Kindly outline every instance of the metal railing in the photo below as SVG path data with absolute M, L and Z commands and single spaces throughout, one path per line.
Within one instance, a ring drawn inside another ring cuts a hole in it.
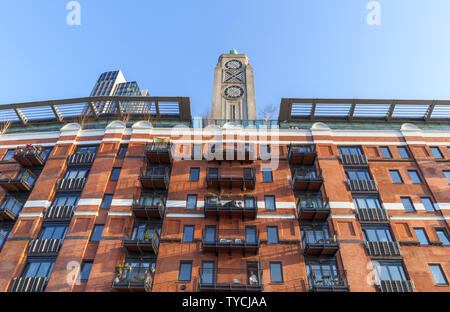
M 383 208 L 357 208 L 356 211 L 358 218 L 359 221 L 362 222 L 370 223 L 374 222 L 388 222 L 388 216 L 386 210 Z
M 204 199 L 204 210 L 206 215 L 213 212 L 227 212 L 231 213 L 235 212 L 250 213 L 256 213 L 258 208 L 256 198 L 252 196 L 228 197 L 220 197 L 216 195 L 207 195 Z
M 40 146 L 35 146 L 30 144 L 24 147 L 18 147 L 15 151 L 13 156 L 16 161 L 20 163 L 24 166 L 42 166 L 45 162 L 49 155 L 47 151 L 44 147 Z
M 137 289 L 141 288 L 149 293 L 152 289 L 153 281 L 154 277 L 154 273 L 151 267 L 147 266 L 138 266 L 130 267 L 124 266 L 120 266 L 116 268 L 115 278 L 114 276 L 112 287 L 114 288 Z
M 123 241 L 123 246 L 132 251 L 148 252 L 152 252 L 155 254 L 159 253 L 158 252 L 160 239 L 160 235 L 158 229 L 154 229 L 154 231 L 150 234 L 149 232 L 150 228 L 144 231 L 140 231 L 133 233 L 125 239 Z
M 365 246 L 371 258 L 393 258 L 391 257 L 397 258 L 401 257 L 400 247 L 398 242 L 384 241 L 366 241 Z
M 62 245 L 63 239 L 35 239 L 31 240 L 29 245 L 28 252 L 29 255 L 36 255 L 45 256 L 56 255 L 59 251 L 60 246 Z
M 233 290 L 240 291 L 261 291 L 263 287 L 262 270 L 254 269 L 245 269 L 223 268 L 199 268 L 199 290 L 208 290 L 229 291 Z
M 166 204 L 166 200 L 165 196 L 161 195 L 152 194 L 146 195 L 141 194 L 141 196 L 134 196 L 133 198 L 132 209 L 136 216 L 140 217 L 155 218 L 163 218 L 165 210 Z M 160 200 L 155 200 L 157 198 Z
M 0 185 L 7 191 L 17 192 L 20 191 L 31 191 L 37 178 L 35 174 L 31 170 L 25 169 L 27 170 L 22 170 L 13 178 L 4 173 L 0 174 Z
M 10 292 L 43 292 L 45 288 L 47 281 L 47 277 L 16 277 L 18 278 L 14 278 Z
M 375 180 L 348 180 L 347 183 L 351 192 L 377 192 L 378 190 Z
M 84 153 L 77 152 L 73 154 L 69 156 L 68 155 L 67 164 L 70 166 L 80 166 L 91 165 L 93 162 L 95 158 L 95 153 L 88 152 Z
M 381 280 L 377 283 L 377 287 L 380 292 L 414 292 L 414 286 L 411 280 Z
M 0 207 L 0 220 L 6 219 L 11 220 L 15 220 L 22 209 L 23 208 L 23 204 L 14 198 L 6 198 Z
M 349 287 L 348 282 L 346 276 L 346 271 L 339 272 L 334 270 L 311 270 L 308 276 L 308 280 L 310 291 L 348 291 Z
M 351 166 L 355 165 L 356 166 L 367 165 L 368 163 L 366 155 L 350 154 L 339 155 L 341 163 L 346 166 Z
M 53 221 L 58 221 L 69 220 L 72 218 L 75 208 L 75 206 L 50 206 L 45 212 L 44 216 L 44 220 L 48 221 L 52 220 Z
M 61 178 L 63 179 L 58 179 L 57 184 L 57 191 L 82 191 L 86 181 L 86 178 Z
M 209 235 L 207 231 L 203 231 L 202 238 L 202 247 L 205 248 L 213 247 L 218 248 L 241 248 L 258 249 L 260 245 L 259 231 L 255 231 L 255 235 L 251 236 L 247 234 L 245 230 L 237 229 L 223 229 L 221 230 L 215 230 L 213 235 Z

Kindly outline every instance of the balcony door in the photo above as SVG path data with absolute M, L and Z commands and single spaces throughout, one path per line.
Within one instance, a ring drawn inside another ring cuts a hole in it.
M 247 226 L 245 229 L 245 239 L 246 243 L 256 243 L 257 241 L 257 234 L 256 227 L 254 226 Z
M 203 261 L 202 263 L 202 267 L 201 280 L 202 284 L 213 284 L 214 282 L 214 271 L 215 273 L 214 266 L 214 262 L 210 261 Z
M 206 226 L 205 229 L 205 238 L 204 236 L 205 242 L 211 243 L 214 243 L 216 240 L 216 227 L 214 226 Z

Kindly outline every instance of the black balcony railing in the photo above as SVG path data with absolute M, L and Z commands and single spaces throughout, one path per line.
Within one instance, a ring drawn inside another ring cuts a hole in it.
M 122 244 L 128 251 L 135 252 L 139 252 L 142 254 L 147 253 L 151 253 L 156 255 L 158 252 L 160 237 L 158 230 L 152 231 L 145 231 L 141 232 L 137 235 L 133 235 L 127 239 L 123 240 Z
M 141 182 L 142 187 L 149 189 L 160 189 L 167 190 L 169 186 L 170 181 L 169 174 L 169 167 L 151 167 L 146 169 L 141 169 L 141 174 L 139 178 Z
M 198 286 L 199 290 L 204 291 L 250 291 L 254 292 L 263 290 L 262 270 L 235 269 L 229 268 L 199 268 L 199 281 Z
M 313 165 L 317 156 L 317 152 L 315 146 L 316 145 L 291 145 L 290 144 L 288 157 L 290 164 L 295 165 Z
M 361 166 L 368 165 L 367 157 L 364 155 L 359 155 L 355 154 L 355 155 L 350 154 L 346 154 L 344 155 L 340 155 L 340 159 L 341 163 L 345 166 Z
M 73 215 L 75 208 L 74 206 L 50 206 L 46 211 L 44 215 L 44 220 L 47 221 L 70 221 Z
M 237 161 L 252 162 L 255 158 L 255 153 L 253 147 L 249 145 L 249 146 L 238 144 L 233 145 L 226 145 L 219 149 L 217 149 L 213 145 L 210 152 L 206 157 L 209 161 L 215 160 L 220 161 Z
M 316 167 L 301 167 L 293 169 L 293 184 L 294 190 L 303 191 L 310 191 L 315 192 L 319 191 L 323 183 L 323 179 L 321 169 Z
M 28 255 L 43 256 L 56 256 L 58 253 L 63 240 L 61 239 L 34 239 L 30 241 L 30 242 L 28 250 Z
M 121 266 L 116 268 L 116 273 L 112 284 L 112 288 L 121 291 L 132 291 L 151 292 L 153 283 L 154 273 L 151 267 L 145 266 L 139 266 L 135 267 L 127 266 Z
M 324 255 L 331 256 L 335 254 L 339 249 L 339 243 L 335 235 L 328 237 L 328 233 L 324 232 L 320 235 L 318 235 L 318 231 L 314 231 L 316 236 L 309 234 L 307 230 L 302 240 L 302 243 L 305 255 L 320 256 Z
M 238 198 L 230 197 L 220 197 L 216 195 L 207 195 L 204 199 L 204 212 L 206 217 L 213 216 L 227 216 L 232 217 L 234 216 L 246 218 L 256 218 L 258 208 L 256 198 L 252 196 L 242 196 Z
M 22 170 L 13 178 L 7 174 L 2 173 L 0 176 L 0 185 L 5 191 L 14 192 L 27 191 L 31 191 L 37 178 L 35 174 L 31 171 L 27 169 Z
M 142 218 L 148 218 L 146 219 L 155 218 L 164 218 L 165 206 L 166 206 L 165 201 L 165 197 L 161 195 L 143 196 L 142 194 L 140 197 L 136 196 L 133 199 L 132 208 L 133 214 L 134 212 L 135 217 Z
M 377 287 L 378 291 L 383 292 L 414 292 L 414 286 L 411 280 L 382 280 L 378 282 Z
M 384 223 L 389 222 L 387 213 L 385 209 L 381 208 L 357 208 L 356 211 L 358 218 L 358 220 L 362 223 Z
M 63 179 L 58 179 L 57 184 L 57 191 L 72 191 L 77 192 L 82 191 L 86 181 L 86 178 L 61 178 Z
M 323 221 L 327 219 L 330 213 L 330 208 L 329 204 L 328 199 L 324 199 L 321 197 L 311 197 L 308 196 L 304 197 L 299 197 L 297 204 L 297 208 L 298 216 L 300 220 L 317 221 Z
M 149 162 L 154 163 L 172 163 L 173 160 L 172 145 L 171 143 L 167 141 L 168 142 L 161 142 L 153 143 L 149 145 L 146 146 L 146 154 L 149 161 Z
M 401 258 L 400 247 L 398 242 L 382 241 L 384 242 L 372 241 L 366 241 L 365 244 L 366 249 L 369 255 L 373 259 L 378 259 Z
M 28 167 L 35 166 L 39 167 L 44 165 L 46 160 L 49 155 L 48 151 L 44 147 L 40 146 L 28 145 L 25 147 L 20 147 L 15 150 L 13 158 L 19 163 L 23 166 Z
M 221 251 L 226 251 L 230 252 L 233 250 L 241 251 L 245 253 L 257 253 L 260 246 L 259 231 L 254 232 L 251 234 L 246 233 L 246 231 L 238 229 L 228 229 L 226 230 L 217 230 L 212 234 L 207 231 L 204 231 L 202 237 L 202 246 L 203 250 L 208 251 L 212 251 L 216 252 Z
M 23 207 L 23 204 L 14 198 L 6 198 L 0 207 L 0 220 L 9 220 L 13 221 L 16 220 L 16 219 Z
M 95 158 L 95 154 L 90 152 L 83 153 L 77 152 L 67 157 L 67 165 L 70 166 L 88 166 L 92 164 Z
M 345 271 L 339 272 L 332 270 L 311 270 L 308 276 L 308 280 L 309 286 L 310 291 L 324 291 L 328 292 L 337 291 L 349 291 L 349 287 Z
M 378 192 L 377 186 L 375 181 L 373 180 L 348 180 L 347 183 L 351 192 L 357 193 L 362 192 Z
M 43 292 L 45 288 L 47 281 L 47 277 L 16 277 L 18 278 L 14 278 L 10 292 Z
M 226 188 L 230 188 L 237 187 L 243 189 L 254 189 L 256 181 L 255 171 L 253 167 L 249 168 L 244 168 L 241 175 L 233 175 L 231 171 L 229 175 L 219 170 L 208 170 L 206 180 L 208 187 L 219 188 L 217 189 Z

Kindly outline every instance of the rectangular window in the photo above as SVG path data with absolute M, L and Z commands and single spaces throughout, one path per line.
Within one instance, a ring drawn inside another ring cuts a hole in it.
M 374 242 L 392 242 L 393 240 L 390 230 L 389 226 L 365 226 L 363 227 L 362 228 L 363 234 L 365 241 Z
M 81 275 L 80 279 L 83 281 L 87 281 L 89 278 L 90 273 L 93 263 L 93 261 L 83 261 L 81 268 Z
M 444 174 L 448 181 L 449 184 L 450 182 L 450 171 L 443 171 Z
M 401 200 L 406 212 L 414 212 L 416 211 L 412 202 L 410 198 L 408 197 L 401 197 Z
M 275 196 L 270 195 L 266 195 L 265 197 L 264 195 L 265 209 L 268 211 L 275 211 L 276 209 L 275 200 Z
M 363 195 L 356 195 L 354 196 L 353 197 L 353 201 L 356 207 L 361 209 L 366 208 L 382 208 L 378 196 L 374 195 L 373 196 Z
M 278 231 L 278 227 L 276 226 L 269 226 L 268 225 L 267 230 L 268 243 L 272 244 L 276 244 L 279 242 Z
M 363 155 L 363 154 L 360 147 L 356 147 L 350 146 L 352 147 L 340 147 L 338 148 L 340 156 L 341 155 Z
M 263 182 L 273 182 L 273 178 L 272 171 L 267 170 L 263 170 L 262 172 Z
M 435 211 L 434 206 L 430 198 L 428 197 L 421 197 L 421 200 L 424 207 L 427 212 L 433 212 Z
M 403 181 L 400 174 L 398 170 L 389 170 L 393 183 L 399 184 L 403 183 Z
M 181 261 L 180 263 L 178 280 L 181 281 L 189 281 L 191 280 L 192 262 L 193 261 Z
M 421 246 L 422 245 L 428 245 L 430 244 L 428 238 L 424 229 L 425 228 L 415 228 L 413 229 L 418 240 Z
M 345 170 L 346 177 L 348 181 L 353 180 L 372 180 L 369 171 L 366 169 L 348 169 L 350 170 Z
M 382 146 L 384 147 L 380 147 L 381 155 L 382 153 L 383 158 L 392 158 L 392 154 L 390 152 L 389 148 L 386 146 Z
M 69 206 L 76 207 L 78 203 L 80 195 L 68 195 L 56 194 L 52 204 L 52 206 Z
M 13 149 L 8 149 L 4 156 L 2 160 L 4 161 L 8 161 L 11 160 L 12 156 L 13 157 L 15 150 Z
M 446 230 L 444 229 L 437 229 L 435 230 L 440 242 L 442 242 L 443 246 L 450 246 L 450 239 L 448 234 Z
M 194 228 L 196 228 L 192 225 L 185 225 L 183 231 L 183 237 L 182 241 L 185 242 L 193 242 L 194 236 Z
M 402 262 L 384 261 L 378 261 L 377 265 L 374 265 L 374 268 L 375 274 L 378 280 L 389 280 L 387 281 L 407 280 L 406 274 L 405 273 Z
M 67 179 L 71 179 L 86 178 L 89 170 L 88 168 L 71 168 L 67 170 L 65 175 L 64 178 Z
M 202 155 L 202 144 L 193 144 L 193 155 L 192 155 L 194 160 L 201 160 L 203 158 Z
M 409 175 L 413 183 L 416 184 L 422 183 L 422 182 L 416 170 L 408 170 Z
M 75 153 L 85 154 L 90 153 L 94 154 L 95 155 L 97 151 L 98 146 L 77 146 Z
M 187 198 L 187 205 L 186 209 L 195 210 L 196 210 L 197 206 L 197 195 L 188 195 Z
M 431 150 L 433 154 L 436 159 L 442 159 L 443 157 L 442 153 L 440 151 L 439 147 L 430 147 Z
M 276 283 L 282 283 L 283 281 L 282 266 L 281 262 L 270 262 L 270 270 L 271 282 Z
M 102 201 L 101 206 L 102 209 L 109 209 L 111 205 L 113 196 L 113 194 L 105 194 Z
M 125 157 L 126 153 L 128 149 L 128 145 L 121 145 L 118 152 L 117 156 L 121 157 Z
M 189 181 L 199 181 L 199 178 L 200 168 L 190 168 L 190 174 Z
M 405 159 L 409 159 L 410 157 L 410 156 L 406 147 L 397 147 L 398 149 L 399 155 L 400 153 L 401 158 Z
M 104 226 L 105 225 L 95 225 L 94 228 L 90 241 L 93 242 L 99 242 L 101 238 Z
M 121 168 L 113 168 L 110 176 L 110 181 L 117 181 L 119 178 L 121 170 Z
M 40 259 L 28 259 L 28 260 L 23 271 L 22 272 L 21 276 L 24 277 L 47 277 L 47 281 L 50 276 L 54 265 L 54 260 Z
M 66 233 L 68 228 L 68 225 L 64 224 L 46 224 L 42 225 L 41 230 L 38 237 L 40 239 L 64 239 Z
M 429 264 L 429 267 L 430 269 L 436 284 L 439 285 L 448 285 L 448 282 L 445 276 L 441 266 L 440 264 Z

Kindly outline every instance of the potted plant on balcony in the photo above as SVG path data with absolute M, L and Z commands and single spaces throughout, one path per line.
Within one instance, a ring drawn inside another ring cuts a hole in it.
M 144 233 L 144 238 L 143 236 L 144 240 L 144 241 L 148 241 L 150 237 L 149 231 L 147 228 Z

